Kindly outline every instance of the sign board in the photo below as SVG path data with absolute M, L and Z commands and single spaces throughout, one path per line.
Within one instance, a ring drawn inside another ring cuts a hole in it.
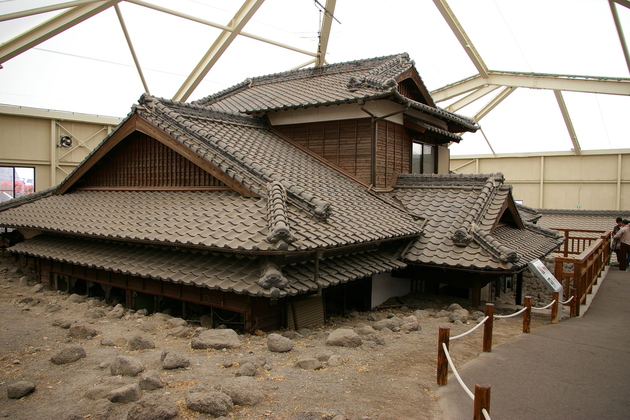
M 562 286 L 541 260 L 537 259 L 528 262 L 528 266 L 545 285 L 548 289 L 554 292 L 562 293 Z

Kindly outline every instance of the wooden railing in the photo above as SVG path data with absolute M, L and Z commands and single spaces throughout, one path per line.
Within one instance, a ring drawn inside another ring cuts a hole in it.
M 563 286 L 566 298 L 572 294 L 577 300 L 575 307 L 575 312 L 572 316 L 580 316 L 580 305 L 586 303 L 586 298 L 592 291 L 593 286 L 597 284 L 597 280 L 610 260 L 610 245 L 611 231 L 600 233 L 599 238 L 571 237 L 569 231 L 565 229 L 565 238 L 570 238 L 574 243 L 564 244 L 564 256 L 555 257 L 555 277 Z M 583 248 L 574 258 L 567 256 L 575 253 L 579 248 Z M 599 232 L 595 231 L 575 230 L 574 232 Z M 569 266 L 564 264 L 572 264 L 572 272 Z
M 587 249 L 591 247 L 594 242 L 599 239 L 602 235 L 611 233 L 606 231 L 598 230 L 568 229 L 563 229 L 551 228 L 554 230 L 563 233 L 565 240 L 563 244 L 556 252 L 563 254 L 564 258 L 570 255 L 578 255 Z

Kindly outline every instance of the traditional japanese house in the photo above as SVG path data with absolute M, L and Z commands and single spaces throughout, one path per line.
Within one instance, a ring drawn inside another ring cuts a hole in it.
M 122 301 L 129 307 L 160 311 L 167 309 L 191 319 L 210 314 L 217 323 L 248 330 L 295 327 L 323 321 L 328 312 L 349 308 L 368 309 L 393 296 L 406 294 L 419 284 L 453 283 L 472 291 L 473 303 L 478 303 L 480 287 L 501 275 L 522 272 L 528 260 L 545 255 L 562 243 L 558 235 L 524 220 L 500 174 L 460 176 L 448 174 L 448 144 L 461 140 L 460 133 L 479 129 L 474 121 L 436 107 L 408 55 L 402 54 L 257 77 L 190 104 L 143 95 L 124 121 L 59 186 L 3 203 L 0 207 L 0 226 L 18 230 L 25 239 L 8 250 L 27 258 L 37 270 L 40 281 L 60 290 L 92 294 Z

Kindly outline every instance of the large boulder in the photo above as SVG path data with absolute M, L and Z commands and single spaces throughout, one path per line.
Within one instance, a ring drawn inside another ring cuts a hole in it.
M 145 368 L 141 361 L 135 358 L 128 356 L 121 356 L 116 357 L 112 363 L 110 367 L 110 371 L 112 375 L 132 376 L 136 376 L 144 370 Z
M 264 396 L 263 389 L 260 383 L 251 377 L 242 376 L 240 377 L 230 378 L 215 387 L 217 390 L 229 395 L 233 403 L 242 406 L 252 406 L 264 401 Z
M 149 398 L 143 398 L 132 405 L 127 415 L 127 420 L 167 420 L 175 418 L 178 416 L 179 410 L 175 402 L 172 398 L 166 395 L 160 395 L 156 396 L 152 396 Z
M 267 338 L 267 345 L 268 349 L 272 352 L 277 352 L 279 353 L 291 351 L 293 348 L 293 342 L 288 338 L 278 334 L 270 334 Z
M 357 347 L 362 344 L 362 340 L 360 336 L 354 331 L 350 329 L 338 329 L 330 333 L 326 341 L 326 345 L 334 346 L 353 347 Z
M 214 329 L 212 330 L 206 330 L 202 332 L 196 337 L 193 338 L 191 342 L 191 347 L 194 349 L 235 349 L 241 347 L 241 343 L 237 333 L 231 329 Z
M 86 357 L 86 353 L 83 347 L 77 346 L 73 346 L 64 349 L 59 352 L 51 357 L 50 361 L 55 364 L 60 365 L 74 362 Z
M 233 403 L 229 395 L 219 391 L 208 390 L 204 385 L 195 385 L 187 390 L 186 395 L 186 402 L 187 408 L 193 411 L 209 414 L 215 417 L 226 416 L 229 412 L 233 410 Z

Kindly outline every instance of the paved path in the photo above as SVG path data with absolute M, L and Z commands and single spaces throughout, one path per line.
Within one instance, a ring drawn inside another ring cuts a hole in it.
M 494 348 L 491 353 L 484 353 L 458 370 L 463 380 L 473 391 L 475 383 L 491 385 L 490 413 L 492 420 L 535 420 L 630 419 L 630 272 L 619 272 L 616 267 L 610 267 L 596 294 L 585 313 L 579 318 L 564 319 L 560 323 L 537 328 L 529 334 L 523 334 L 510 342 Z M 441 405 L 449 420 L 473 419 L 473 402 L 463 390 L 451 373 L 448 384 L 437 392 Z

